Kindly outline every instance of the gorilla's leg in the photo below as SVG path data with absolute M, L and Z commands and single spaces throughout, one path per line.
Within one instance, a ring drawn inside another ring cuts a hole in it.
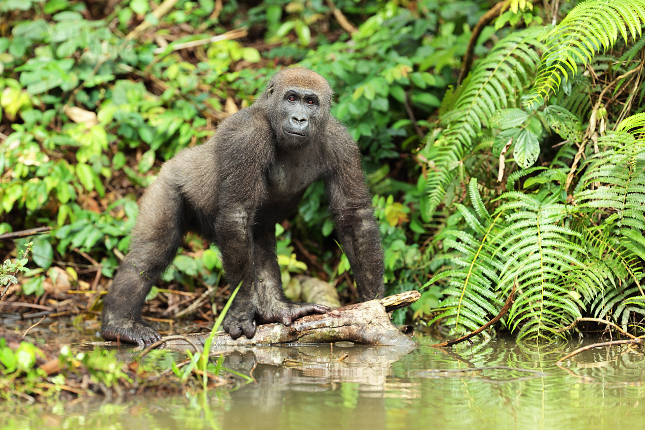
M 147 191 L 140 205 L 140 212 L 132 237 L 131 249 L 121 264 L 111 287 L 106 297 L 102 317 L 102 337 L 107 340 L 119 340 L 125 342 L 143 344 L 149 344 L 161 339 L 160 335 L 148 324 L 143 322 L 141 314 L 145 299 L 158 277 L 173 260 L 182 236 L 182 198 L 175 188 L 167 183 L 160 177 Z
M 253 231 L 252 255 L 253 273 L 254 278 L 252 289 L 248 289 L 242 294 L 243 289 L 241 288 L 224 321 L 224 329 L 235 339 L 244 334 L 247 338 L 251 338 L 255 335 L 256 326 L 255 322 L 262 324 L 277 322 L 290 325 L 293 320 L 303 316 L 315 313 L 325 313 L 330 309 L 324 305 L 296 303 L 289 302 L 284 296 L 281 280 L 280 268 L 277 262 L 275 230 L 275 224 L 256 226 Z
M 256 313 L 256 320 L 262 324 L 276 322 L 286 325 L 290 325 L 292 321 L 303 316 L 315 313 L 325 313 L 330 309 L 326 306 L 316 304 L 294 303 L 289 301 L 285 298 L 282 285 L 280 269 L 277 261 L 275 227 L 273 223 L 271 226 L 267 226 L 258 233 L 254 241 L 254 250 L 256 266 L 256 295 L 258 302 Z

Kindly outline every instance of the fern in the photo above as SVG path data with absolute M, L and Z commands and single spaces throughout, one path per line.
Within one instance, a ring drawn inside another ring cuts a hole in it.
M 574 199 L 581 211 L 586 211 L 590 217 L 597 214 L 604 215 L 602 223 L 594 227 L 584 227 L 587 243 L 593 251 L 594 260 L 589 262 L 585 273 L 579 273 L 573 280 L 591 304 L 591 311 L 599 318 L 612 316 L 616 322 L 625 326 L 631 312 L 645 313 L 645 296 L 640 281 L 643 277 L 642 263 L 645 258 L 645 240 L 643 236 L 645 225 L 645 114 L 638 114 L 624 120 L 618 125 L 616 133 L 602 137 L 598 143 L 602 151 L 590 158 L 574 194 Z M 596 296 L 584 286 L 592 275 L 598 288 Z
M 539 338 L 553 332 L 564 323 L 569 323 L 581 314 L 576 303 L 564 281 L 568 273 L 576 267 L 582 267 L 581 256 L 585 257 L 586 251 L 575 242 L 582 237 L 579 233 L 563 225 L 563 220 L 569 216 L 569 209 L 564 205 L 552 202 L 553 198 L 547 198 L 544 202 L 536 197 L 517 192 L 509 192 L 501 197 L 510 201 L 500 206 L 498 210 L 510 213 L 506 220 L 507 228 L 500 233 L 497 239 L 499 259 L 505 261 L 502 271 L 499 288 L 506 296 L 514 284 L 518 285 L 518 295 L 509 313 L 508 322 L 512 330 L 519 328 L 518 337 Z
M 441 235 L 445 237 L 443 244 L 445 250 L 452 249 L 462 252 L 451 260 L 457 268 L 439 273 L 430 280 L 427 286 L 445 278 L 450 278 L 448 286 L 444 291 L 445 297 L 440 306 L 443 311 L 433 321 L 441 319 L 444 324 L 452 326 L 455 332 L 472 331 L 487 322 L 488 315 L 496 314 L 503 304 L 494 291 L 499 281 L 498 275 L 502 265 L 492 257 L 491 237 L 494 230 L 499 227 L 498 223 L 501 219 L 501 211 L 493 220 L 486 211 L 474 179 L 469 184 L 470 197 L 476 210 L 475 214 L 463 205 L 457 206 L 472 231 L 448 230 Z
M 488 123 L 488 119 L 499 109 L 507 107 L 511 99 L 517 96 L 518 89 L 528 84 L 539 61 L 536 51 L 541 46 L 539 41 L 544 32 L 542 27 L 534 27 L 509 35 L 496 44 L 494 48 L 474 69 L 453 105 L 452 110 L 441 118 L 446 127 L 444 134 L 434 145 L 433 162 L 438 166 L 438 170 L 430 173 L 427 184 L 429 195 L 429 213 L 433 213 L 442 201 L 450 184 L 456 175 L 456 168 L 473 146 L 473 142 L 476 136 Z
M 550 93 L 557 90 L 563 81 L 574 76 L 578 69 L 578 64 L 588 64 L 597 51 L 610 49 L 618 41 L 619 35 L 628 43 L 630 38 L 636 40 L 641 34 L 641 27 L 645 22 L 645 0 L 589 0 L 575 7 L 559 25 L 548 36 L 547 49 L 543 55 L 540 68 L 531 93 L 526 102 L 527 106 L 535 106 L 548 98 Z
M 581 179 L 574 195 L 575 200 L 583 207 L 610 209 L 617 212 L 611 220 L 617 222 L 619 227 L 628 226 L 642 231 L 645 230 L 645 207 L 643 203 L 645 199 L 645 141 L 636 141 L 631 134 L 623 132 L 603 137 L 599 141 L 599 146 L 606 148 L 603 152 L 595 155 L 591 158 L 589 166 Z

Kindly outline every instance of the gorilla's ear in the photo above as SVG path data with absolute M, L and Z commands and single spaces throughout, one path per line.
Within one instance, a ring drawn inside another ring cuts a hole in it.
M 274 85 L 272 82 L 267 89 L 267 93 L 270 95 L 273 95 L 274 89 Z

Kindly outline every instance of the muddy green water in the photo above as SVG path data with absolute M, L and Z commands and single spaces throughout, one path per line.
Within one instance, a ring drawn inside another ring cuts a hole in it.
M 512 340 L 493 340 L 460 345 L 450 350 L 441 350 L 429 347 L 436 340 L 423 338 L 418 349 L 408 352 L 390 348 L 340 347 L 321 346 L 266 348 L 230 352 L 224 365 L 248 374 L 252 368 L 256 382 L 241 386 L 235 390 L 211 391 L 205 399 L 201 394 L 166 398 L 140 397 L 124 399 L 106 399 L 45 406 L 0 404 L 0 429 L 288 429 L 613 429 L 645 429 L 645 357 L 640 349 L 626 347 L 596 348 L 567 361 L 562 368 L 554 364 L 560 358 L 585 343 L 575 342 L 544 346 L 519 344 Z M 453 371 L 470 368 L 487 368 L 475 372 Z

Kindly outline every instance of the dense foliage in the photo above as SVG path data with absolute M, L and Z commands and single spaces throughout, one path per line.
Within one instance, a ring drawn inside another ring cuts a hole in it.
M 33 268 L 21 282 L 20 294 L 60 298 L 68 289 L 105 291 L 129 243 L 129 233 L 137 217 L 136 201 L 163 163 L 183 148 L 204 142 L 223 118 L 250 104 L 273 72 L 297 62 L 327 77 L 335 91 L 333 114 L 346 124 L 361 148 L 383 240 L 388 292 L 423 289 L 413 316 L 456 332 L 471 331 L 496 316 L 513 287 L 517 297 L 502 323 L 523 338 L 549 338 L 580 315 L 591 315 L 636 328 L 645 309 L 643 287 L 645 174 L 644 49 L 645 0 L 562 2 L 511 0 L 498 7 L 487 1 L 416 0 L 383 2 L 369 1 L 274 0 L 255 6 L 243 1 L 166 1 L 158 6 L 145 0 L 94 3 L 69 0 L 9 0 L 0 4 L 0 13 L 8 18 L 0 27 L 0 234 L 48 225 L 52 232 L 1 246 L 15 258 L 26 240 L 33 241 Z M 294 218 L 278 227 L 280 263 L 285 274 L 307 270 L 338 285 L 347 300 L 353 295 L 347 260 L 335 241 L 323 186 L 311 186 Z M 224 284 L 217 249 L 190 235 L 151 297 L 175 284 L 191 289 Z M 474 54 L 476 61 L 468 74 L 460 78 L 460 69 L 467 70 Z M 100 308 L 100 299 L 86 305 L 91 313 Z

